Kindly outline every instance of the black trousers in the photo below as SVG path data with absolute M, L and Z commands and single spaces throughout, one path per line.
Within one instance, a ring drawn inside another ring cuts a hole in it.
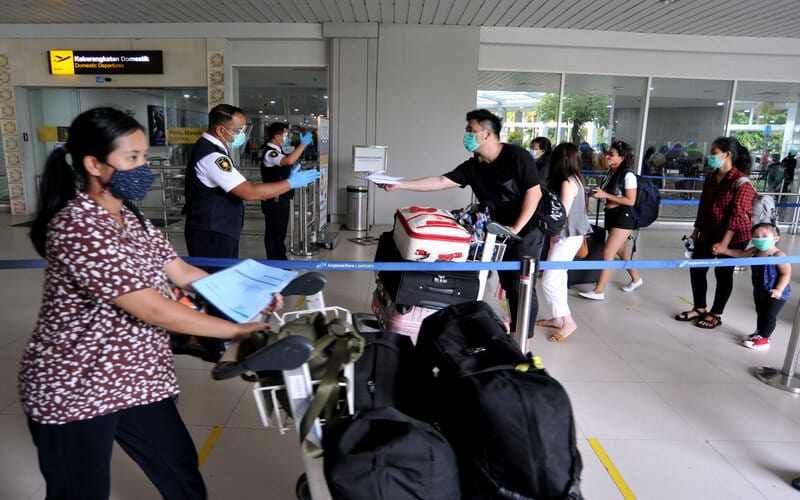
M 239 252 L 239 240 L 215 231 L 205 230 L 185 230 L 185 240 L 189 257 L 227 258 L 237 259 Z
M 39 467 L 46 481 L 47 500 L 107 500 L 110 493 L 110 464 L 114 440 L 138 464 L 165 499 L 203 499 L 207 497 L 205 485 L 198 469 L 198 456 L 190 435 L 181 419 L 172 399 L 168 398 L 158 402 L 118 411 L 108 415 L 64 424 L 40 424 L 28 419 L 29 428 L 38 452 Z
M 541 254 L 544 236 L 540 229 L 535 229 L 520 241 L 508 242 L 503 261 L 521 261 L 523 256 L 529 256 L 535 258 Z M 505 291 L 509 306 L 511 317 L 511 331 L 516 331 L 516 320 L 519 303 L 519 284 L 521 273 L 520 269 L 512 271 L 497 271 L 500 284 Z M 530 305 L 530 315 L 528 336 L 532 338 L 538 311 L 538 299 L 535 286 L 535 272 L 530 286 L 533 286 Z
M 755 307 L 757 316 L 756 325 L 756 332 L 767 339 L 775 330 L 778 314 L 785 304 L 786 300 L 770 298 L 754 298 Z
M 264 242 L 267 260 L 287 260 L 285 240 L 286 238 L 290 213 L 290 200 L 279 196 L 277 199 L 272 199 L 261 201 L 262 212 L 265 216 L 265 225 Z
M 729 265 L 724 267 L 715 267 L 714 272 L 716 280 L 716 286 L 713 304 L 709 312 L 718 315 L 722 314 L 733 289 L 733 279 L 734 267 Z M 708 306 L 706 296 L 708 287 L 707 278 L 708 267 L 702 268 L 690 268 L 690 276 L 694 307 L 704 309 Z M 711 251 L 711 244 L 697 243 L 693 255 L 693 259 L 715 259 Z M 737 244 L 730 244 L 730 248 L 743 250 L 747 246 L 748 241 Z M 727 258 L 720 255 L 718 258 Z

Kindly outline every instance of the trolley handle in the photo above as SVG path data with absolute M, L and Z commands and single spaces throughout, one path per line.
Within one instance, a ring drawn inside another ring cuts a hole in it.
M 522 238 L 516 234 L 512 232 L 505 226 L 495 221 L 490 221 L 486 226 L 486 231 L 492 234 L 500 236 L 504 236 L 512 239 L 513 240 L 521 240 Z
M 296 335 L 292 335 L 283 338 L 254 352 L 241 362 L 222 360 L 215 365 L 211 373 L 213 380 L 223 380 L 237 377 L 247 372 L 254 372 L 270 370 L 282 371 L 295 369 L 303 365 L 309 358 L 313 349 L 313 344 L 309 339 Z M 225 354 L 226 359 L 229 354 L 235 357 L 236 353 L 230 351 L 238 351 L 238 344 L 234 344 Z

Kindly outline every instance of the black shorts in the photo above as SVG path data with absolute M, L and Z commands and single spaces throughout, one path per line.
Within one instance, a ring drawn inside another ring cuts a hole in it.
M 623 205 L 605 209 L 605 229 L 616 228 L 630 230 L 635 229 L 635 220 L 631 212 L 631 207 Z

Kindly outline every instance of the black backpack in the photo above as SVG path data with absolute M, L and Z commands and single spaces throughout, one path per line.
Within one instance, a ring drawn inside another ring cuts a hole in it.
M 661 198 L 660 192 L 656 184 L 636 173 L 637 183 L 637 194 L 635 203 L 631 211 L 633 217 L 634 217 L 637 229 L 649 226 L 657 219 L 659 213 Z
M 353 419 L 340 422 L 333 426 L 327 426 L 323 435 L 323 444 L 325 449 L 324 472 L 333 500 L 452 500 L 461 498 L 458 466 L 452 449 L 441 433 L 428 424 L 412 418 L 393 408 L 388 407 L 379 409 L 359 412 Z
M 538 228 L 545 234 L 549 236 L 554 236 L 560 233 L 567 220 L 566 212 L 561 202 L 558 194 L 541 184 L 540 185 L 542 194 L 533 218 Z
M 414 367 L 415 361 L 413 344 L 409 336 L 380 330 L 377 320 L 373 314 L 355 313 L 353 317 L 353 323 L 357 331 L 365 340 L 363 355 L 354 364 L 355 371 L 353 385 L 355 405 L 355 410 L 369 410 L 392 406 L 406 412 L 414 402 L 417 385 L 412 379 L 416 373 Z
M 456 451 L 462 480 L 462 499 L 512 498 L 518 500 L 539 499 L 580 499 L 579 480 L 582 464 L 576 445 L 575 429 L 570 402 L 562 386 L 530 357 L 523 355 L 517 344 L 506 332 L 502 323 L 485 302 L 472 302 L 451 306 L 431 315 L 423 321 L 416 347 L 419 367 L 428 379 L 420 385 L 427 414 L 420 414 L 436 423 Z

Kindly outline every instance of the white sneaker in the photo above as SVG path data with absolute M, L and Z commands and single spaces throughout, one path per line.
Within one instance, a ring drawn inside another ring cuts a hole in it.
M 643 284 L 643 280 L 644 279 L 640 278 L 636 281 L 632 281 L 627 285 L 621 287 L 621 290 L 625 292 L 632 292 L 642 285 Z
M 588 291 L 586 292 L 580 292 L 579 295 L 585 298 L 593 300 L 604 300 L 604 293 L 596 293 L 592 291 Z

